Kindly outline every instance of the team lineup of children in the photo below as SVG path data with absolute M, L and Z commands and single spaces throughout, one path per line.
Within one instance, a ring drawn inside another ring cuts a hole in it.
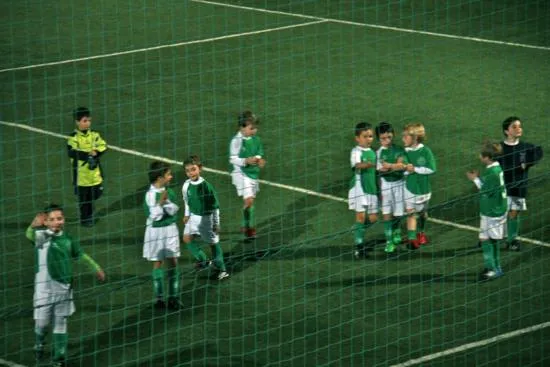
M 363 245 L 366 229 L 378 220 L 379 206 L 382 213 L 387 252 L 392 253 L 401 242 L 401 219 L 406 214 L 408 249 L 415 250 L 429 242 L 425 233 L 428 205 L 431 195 L 430 176 L 436 172 L 436 162 L 432 152 L 424 143 L 426 136 L 424 125 L 418 123 L 405 125 L 402 136 L 403 148 L 394 143 L 395 132 L 391 124 L 384 122 L 375 127 L 362 121 L 355 128 L 356 145 L 351 152 L 352 181 L 348 199 L 349 209 L 355 211 L 354 237 L 355 241 L 354 257 L 365 255 Z M 479 158 L 486 168 L 481 177 L 477 171 L 468 171 L 467 176 L 480 190 L 480 238 L 485 268 L 480 276 L 482 280 L 496 279 L 503 274 L 500 262 L 500 244 L 507 224 L 508 247 L 519 252 L 518 229 L 519 212 L 526 210 L 526 202 L 528 170 L 542 158 L 542 147 L 518 141 L 523 134 L 519 117 L 509 117 L 501 124 L 506 139 L 499 144 L 484 143 Z M 72 298 L 72 260 L 83 260 L 101 282 L 105 280 L 105 273 L 93 259 L 82 251 L 78 243 L 64 232 L 65 217 L 62 207 L 52 204 L 42 212 L 38 213 L 26 231 L 26 236 L 34 245 L 37 257 L 34 292 L 35 348 L 37 359 L 43 356 L 45 339 L 49 325 L 53 320 L 54 350 L 54 366 L 66 366 L 67 319 L 75 310 Z M 180 273 L 178 267 L 180 252 L 180 237 L 177 223 L 177 195 L 169 186 L 173 176 L 169 163 L 156 161 L 151 163 L 149 171 L 150 186 L 145 196 L 146 226 L 142 256 L 153 264 L 152 277 L 155 299 L 154 308 L 179 310 Z M 187 179 L 181 188 L 185 211 L 183 219 L 183 241 L 195 260 L 195 270 L 216 269 L 218 281 L 229 278 L 219 240 L 220 210 L 216 189 L 201 176 L 202 164 L 198 156 L 192 155 L 183 162 Z M 68 142 L 68 152 L 73 168 L 73 181 L 79 202 L 81 225 L 94 226 L 93 201 L 101 197 L 103 177 L 98 158 L 107 150 L 107 144 L 96 131 L 91 129 L 91 113 L 86 107 L 79 107 L 74 113 L 76 128 Z M 247 240 L 256 237 L 254 201 L 259 190 L 258 180 L 260 171 L 266 164 L 262 142 L 256 135 L 259 121 L 251 111 L 245 111 L 238 116 L 238 131 L 231 141 L 229 151 L 232 182 L 243 201 L 241 230 Z M 168 292 L 167 304 L 164 295 L 165 272 L 162 265 L 167 263 Z M 211 246 L 211 261 L 201 247 L 199 239 Z M 375 135 L 381 145 L 375 153 L 371 148 Z

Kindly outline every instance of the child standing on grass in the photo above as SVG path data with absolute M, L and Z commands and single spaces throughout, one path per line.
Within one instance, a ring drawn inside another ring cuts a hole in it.
M 377 152 L 377 169 L 379 173 L 382 205 L 382 211 L 384 223 L 384 232 L 386 240 L 385 252 L 389 253 L 394 252 L 396 246 L 401 243 L 401 230 L 400 228 L 401 218 L 404 214 L 404 176 L 403 171 L 405 166 L 403 163 L 405 155 L 405 150 L 400 146 L 393 143 L 394 131 L 392 125 L 387 122 L 381 122 L 376 128 L 376 135 L 381 145 Z
M 480 190 L 480 210 L 481 218 L 479 239 L 482 246 L 485 269 L 479 276 L 482 281 L 495 279 L 503 275 L 500 263 L 500 246 L 499 242 L 503 239 L 504 225 L 506 221 L 507 202 L 507 198 L 504 180 L 504 175 L 499 163 L 496 161 L 496 157 L 502 153 L 502 148 L 500 144 L 493 144 L 487 141 L 483 146 L 480 155 L 480 160 L 487 167 L 480 178 L 478 172 L 473 170 L 467 172 L 467 176 Z
M 211 184 L 201 177 L 202 164 L 199 157 L 194 155 L 184 161 L 185 172 L 188 178 L 182 188 L 182 192 L 185 205 L 185 215 L 183 219 L 185 226 L 183 240 L 195 259 L 197 270 L 208 267 L 211 263 L 197 242 L 199 237 L 204 241 L 210 244 L 213 261 L 213 265 L 217 268 L 218 272 L 217 279 L 222 280 L 229 277 L 224 261 L 223 252 L 219 243 L 219 231 L 220 225 L 219 204 L 217 193 Z
M 180 308 L 179 296 L 180 274 L 177 266 L 180 253 L 180 243 L 179 234 L 176 222 L 179 208 L 175 203 L 177 197 L 173 190 L 168 187 L 173 177 L 171 167 L 167 162 L 155 161 L 150 164 L 149 177 L 150 187 L 145 196 L 146 229 L 144 238 L 143 257 L 153 263 L 152 279 L 154 292 L 156 300 L 154 304 L 155 308 L 161 310 L 167 308 L 164 299 L 164 275 L 163 262 L 166 261 L 168 266 L 168 282 L 169 286 L 168 309 L 175 310 Z
M 436 162 L 433 153 L 428 147 L 423 144 L 426 138 L 424 124 L 416 123 L 405 125 L 403 133 L 403 141 L 406 153 L 406 170 L 405 189 L 404 193 L 405 197 L 405 205 L 407 213 L 407 229 L 408 245 L 409 249 L 417 249 L 422 245 L 428 244 L 428 239 L 425 232 L 428 204 L 431 197 L 431 193 L 430 176 L 436 172 Z
M 100 164 L 100 157 L 104 154 L 107 149 L 107 145 L 101 136 L 97 131 L 91 129 L 91 113 L 89 109 L 85 107 L 79 107 L 73 112 L 76 128 L 69 138 L 67 142 L 68 155 L 71 162 L 73 174 L 73 182 L 75 193 L 78 197 L 81 226 L 90 227 L 95 224 L 95 220 L 93 216 L 93 202 L 101 197 L 103 193 L 103 177 L 102 168 Z
M 528 181 L 528 170 L 542 159 L 543 154 L 542 147 L 525 142 L 519 142 L 523 132 L 521 121 L 519 117 L 513 116 L 504 120 L 502 124 L 502 129 L 506 140 L 501 142 L 502 154 L 498 159 L 501 166 L 504 172 L 504 177 L 508 198 L 508 209 L 507 232 L 508 248 L 513 251 L 520 251 L 521 245 L 517 239 L 519 226 L 519 212 L 527 210 L 526 201 Z
M 366 229 L 377 221 L 378 203 L 378 189 L 376 179 L 376 153 L 370 148 L 374 138 L 374 132 L 371 124 L 364 122 L 360 122 L 355 127 L 355 140 L 357 144 L 351 151 L 350 161 L 353 174 L 348 195 L 348 199 L 349 209 L 355 211 L 355 222 L 353 229 L 355 243 L 354 258 L 359 258 L 365 255 L 365 251 L 363 243 Z M 367 220 L 365 212 L 369 215 Z
M 65 217 L 63 209 L 59 205 L 51 204 L 42 212 L 37 214 L 31 224 L 26 231 L 26 236 L 34 245 L 36 254 L 35 285 L 33 299 L 36 343 L 34 348 L 38 361 L 43 357 L 45 338 L 51 321 L 53 321 L 54 354 L 53 359 L 53 366 L 66 366 L 66 360 L 68 339 L 67 330 L 67 320 L 75 311 L 72 283 L 73 279 L 72 260 L 81 260 L 94 272 L 100 281 L 105 281 L 105 273 L 93 259 L 81 250 L 78 242 L 64 232 Z
M 256 237 L 255 207 L 254 203 L 259 187 L 258 181 L 260 170 L 265 166 L 264 151 L 262 143 L 257 134 L 259 121 L 255 115 L 250 111 L 244 111 L 238 117 L 238 123 L 239 131 L 232 139 L 230 145 L 229 161 L 232 167 L 231 175 L 233 185 L 236 187 L 238 196 L 243 198 L 243 218 L 241 230 L 244 234 L 246 239 L 252 239 Z

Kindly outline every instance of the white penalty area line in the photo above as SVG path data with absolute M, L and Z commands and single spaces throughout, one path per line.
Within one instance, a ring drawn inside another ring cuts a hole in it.
M 279 31 L 323 23 L 327 23 L 329 21 L 323 19 L 308 22 L 260 30 L 222 36 L 190 41 L 162 45 L 151 47 L 130 50 L 112 53 L 84 57 L 72 59 L 64 60 L 31 65 L 2 69 L 1 68 L 0 73 L 38 68 L 43 67 L 53 66 L 74 63 L 84 61 L 114 57 L 124 55 L 134 54 L 158 50 L 211 42 L 228 39 L 255 35 Z
M 326 199 L 343 203 L 347 203 L 347 199 L 302 188 L 278 183 L 264 180 L 259 180 L 259 182 L 265 185 L 295 192 Z M 183 166 L 183 162 L 170 159 L 166 157 L 159 156 L 145 153 L 112 145 L 108 145 L 108 149 L 115 151 L 153 160 L 157 160 L 181 166 Z M 70 136 L 52 132 L 42 129 L 19 123 L 0 121 L 0 125 L 8 126 L 22 129 L 67 140 Z M 480 231 L 475 227 L 430 217 L 427 219 L 434 223 L 474 232 Z M 550 243 L 545 242 L 523 237 L 518 237 L 518 239 L 524 242 L 536 245 L 550 248 Z M 226 176 L 230 176 L 229 172 L 206 167 L 202 167 L 204 171 Z
M 525 328 L 506 333 L 490 338 L 479 341 L 466 344 L 439 352 L 414 359 L 401 363 L 390 366 L 392 367 L 405 367 L 412 366 L 424 363 L 438 358 L 476 348 L 501 341 L 546 328 L 550 326 L 550 322 L 545 322 L 540 324 L 535 325 Z
M 0 366 L 13 367 L 28 367 L 24 365 L 23 365 L 13 362 L 5 360 L 1 358 L 0 359 Z
M 501 45 L 550 51 L 550 47 L 501 41 L 474 37 L 462 36 L 433 32 L 418 30 L 395 27 L 364 23 L 343 20 L 332 18 L 319 17 L 302 14 L 278 11 L 230 4 L 205 0 L 189 0 L 193 2 L 239 9 L 266 13 L 291 16 L 307 19 L 323 20 L 328 22 L 365 27 L 384 30 L 417 34 L 426 35 L 436 37 L 446 38 L 471 41 L 475 42 Z

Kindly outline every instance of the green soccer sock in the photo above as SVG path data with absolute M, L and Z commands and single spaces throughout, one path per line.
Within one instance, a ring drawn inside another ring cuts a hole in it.
M 157 268 L 152 271 L 153 286 L 154 292 L 156 298 L 162 298 L 164 293 L 164 270 L 161 268 Z
M 211 247 L 213 257 L 214 265 L 221 271 L 226 271 L 226 267 L 224 262 L 224 258 L 222 249 L 219 243 L 215 244 L 212 244 Z
M 515 218 L 511 218 L 509 217 L 507 221 L 507 237 L 509 242 L 514 241 L 518 234 L 519 220 L 520 219 L 516 216 Z
M 484 263 L 485 268 L 490 270 L 494 270 L 495 268 L 495 263 L 492 244 L 490 240 L 483 240 L 481 243 L 482 247 Z
M 493 257 L 495 265 L 495 268 L 499 270 L 501 269 L 500 258 L 500 241 L 498 240 L 491 240 L 492 244 Z
M 251 227 L 250 226 L 250 215 L 249 208 L 243 208 L 242 215 L 243 213 L 242 227 L 247 228 Z
M 427 219 L 427 213 L 423 212 L 417 217 L 418 228 L 419 232 L 425 232 L 426 223 Z
M 187 247 L 196 261 L 203 262 L 207 261 L 207 257 L 203 250 L 202 250 L 201 246 L 194 241 L 191 241 L 191 242 L 187 244 Z
M 179 295 L 180 281 L 180 273 L 178 268 L 176 265 L 176 267 L 168 269 L 168 275 L 169 293 L 169 297 L 175 297 Z
M 401 217 L 394 217 L 392 220 L 392 230 L 393 234 L 394 242 L 400 242 L 401 240 Z
M 253 205 L 248 209 L 249 215 L 249 227 L 254 228 L 255 228 L 256 224 L 255 215 L 255 206 Z
M 54 344 L 54 360 L 57 361 L 64 360 L 66 357 L 66 353 L 68 341 L 68 334 L 66 333 L 55 333 L 53 334 Z
M 385 238 L 388 243 L 392 242 L 392 221 L 390 220 L 388 220 L 383 222 L 384 226 L 384 232 Z
M 353 227 L 353 231 L 355 243 L 358 246 L 362 245 L 364 240 L 365 230 L 365 226 L 364 224 L 360 222 L 356 222 Z
M 36 346 L 40 346 L 44 345 L 46 336 L 47 334 L 47 328 L 45 328 L 35 327 L 35 340 Z
M 408 230 L 407 232 L 407 236 L 408 240 L 416 240 L 417 237 L 416 230 Z

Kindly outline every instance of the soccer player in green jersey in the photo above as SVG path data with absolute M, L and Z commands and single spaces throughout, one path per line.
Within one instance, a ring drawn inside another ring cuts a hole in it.
M 44 352 L 45 338 L 51 321 L 53 321 L 54 354 L 53 359 L 53 366 L 65 366 L 68 340 L 67 331 L 67 318 L 75 312 L 75 307 L 73 301 L 73 287 L 72 260 L 81 260 L 95 273 L 99 281 L 105 281 L 105 273 L 93 259 L 81 250 L 78 242 L 64 232 L 65 219 L 63 210 L 59 205 L 51 204 L 42 212 L 37 214 L 31 224 L 26 231 L 26 236 L 34 245 L 36 254 L 35 285 L 33 299 L 36 343 L 34 347 L 37 359 L 42 359 Z
M 431 197 L 431 193 L 430 176 L 436 172 L 436 162 L 433 153 L 428 147 L 423 144 L 426 138 L 424 124 L 416 123 L 405 125 L 403 133 L 403 141 L 406 153 L 406 176 L 404 196 L 405 196 L 405 205 L 407 213 L 407 227 L 408 247 L 411 249 L 417 249 L 422 245 L 428 244 L 428 239 L 425 233 L 425 227 L 427 219 L 427 214 L 428 204 Z
M 384 232 L 386 240 L 386 244 L 385 251 L 390 253 L 395 251 L 395 246 L 401 244 L 401 235 L 400 224 L 401 218 L 404 214 L 404 163 L 405 151 L 401 146 L 394 144 L 393 140 L 394 136 L 394 130 L 391 124 L 387 122 L 381 122 L 376 128 L 376 136 L 380 143 L 380 147 L 377 151 L 377 169 L 379 173 L 382 205 L 382 211 L 384 223 Z
M 482 281 L 495 279 L 503 275 L 500 263 L 500 241 L 503 239 L 504 227 L 506 221 L 507 205 L 507 197 L 505 185 L 504 174 L 500 164 L 496 161 L 496 157 L 502 153 L 502 148 L 500 144 L 487 142 L 483 145 L 480 156 L 481 162 L 487 166 L 481 177 L 479 177 L 479 172 L 473 170 L 467 172 L 468 179 L 472 180 L 480 191 L 480 212 L 481 218 L 479 238 L 482 246 L 485 269 L 479 276 Z
M 378 203 L 378 188 L 376 180 L 376 153 L 370 148 L 374 138 L 373 126 L 366 122 L 359 122 L 355 128 L 355 140 L 357 144 L 351 151 L 350 163 L 353 173 L 348 194 L 348 203 L 349 209 L 355 211 L 355 222 L 353 229 L 355 244 L 354 257 L 359 258 L 365 255 L 363 244 L 366 230 L 369 226 L 377 221 Z M 368 215 L 368 220 L 365 213 L 365 211 Z
M 176 223 L 179 207 L 176 203 L 177 197 L 174 191 L 168 186 L 173 177 L 171 166 L 167 163 L 159 161 L 153 161 L 150 166 L 148 177 L 151 185 L 145 196 L 144 208 L 147 218 L 143 249 L 143 257 L 153 263 L 152 279 L 155 298 L 155 308 L 162 310 L 166 307 L 164 300 L 164 273 L 163 264 L 166 260 L 168 267 L 168 280 L 169 286 L 168 309 L 178 310 L 180 306 L 179 298 L 180 276 L 177 265 L 180 254 L 180 243 L 178 227 Z
M 238 123 L 239 131 L 232 139 L 230 144 L 229 161 L 231 165 L 231 171 L 232 183 L 236 187 L 238 196 L 243 198 L 243 219 L 241 230 L 244 234 L 246 239 L 252 239 L 256 237 L 255 207 L 254 202 L 259 189 L 258 178 L 259 180 L 260 169 L 264 167 L 266 162 L 262 143 L 260 139 L 257 135 L 259 120 L 251 111 L 244 111 L 238 117 Z
M 199 157 L 194 155 L 184 161 L 185 172 L 188 178 L 182 188 L 182 193 L 185 204 L 185 215 L 183 219 L 185 226 L 183 239 L 188 248 L 197 262 L 195 267 L 199 270 L 213 264 L 218 271 L 217 279 L 222 280 L 229 277 L 224 261 L 223 252 L 219 243 L 219 232 L 220 224 L 219 203 L 216 191 L 212 185 L 201 176 L 202 164 Z M 210 244 L 213 261 L 208 261 L 207 256 L 196 241 L 200 238 Z

